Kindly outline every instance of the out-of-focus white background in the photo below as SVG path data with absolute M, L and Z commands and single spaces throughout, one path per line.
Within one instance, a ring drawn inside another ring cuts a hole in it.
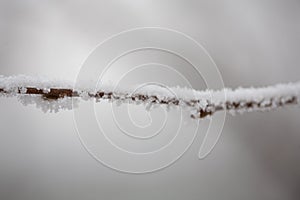
M 197 138 L 189 151 L 182 158 L 169 168 L 155 173 L 143 175 L 132 175 L 119 173 L 105 167 L 97 162 L 85 151 L 78 138 L 74 124 L 72 111 L 65 111 L 54 114 L 45 114 L 32 106 L 25 107 L 14 98 L 0 98 L 0 195 L 1 199 L 147 199 L 299 199 L 300 171 L 300 139 L 299 108 L 292 107 L 267 113 L 252 113 L 234 117 L 228 115 L 220 141 L 210 156 L 203 160 L 197 158 L 201 138 Z M 23 74 L 39 74 L 74 80 L 82 64 L 94 47 L 113 34 L 132 28 L 148 26 L 171 28 L 187 34 L 203 45 L 208 51 L 218 66 L 226 87 L 269 85 L 280 82 L 298 81 L 300 77 L 300 62 L 299 58 L 300 46 L 300 4 L 298 0 L 279 1 L 275 0 L 187 1 L 48 1 L 28 0 L 22 1 L 0 0 L 0 74 L 6 75 Z

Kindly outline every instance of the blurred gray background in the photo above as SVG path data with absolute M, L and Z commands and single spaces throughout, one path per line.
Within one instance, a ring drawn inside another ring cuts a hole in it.
M 123 174 L 104 167 L 91 157 L 82 146 L 75 130 L 72 111 L 65 111 L 54 114 L 45 114 L 32 106 L 25 107 L 14 98 L 0 98 L 0 200 L 69 199 L 239 199 L 300 199 L 300 137 L 299 108 L 291 107 L 267 113 L 252 113 L 234 117 L 227 116 L 223 132 L 218 144 L 208 158 L 199 161 L 197 156 L 201 140 L 200 136 L 182 158 L 169 168 L 152 174 L 138 175 Z M 300 0 L 278 0 L 184 1 L 123 1 L 77 1 L 0 0 L 0 74 L 6 75 L 23 74 L 39 74 L 66 79 L 74 80 L 83 62 L 96 45 L 113 34 L 132 28 L 147 26 L 156 26 L 174 29 L 190 35 L 206 48 L 218 66 L 227 87 L 268 85 L 280 82 L 298 81 L 300 77 L 300 62 L 299 58 L 300 46 Z

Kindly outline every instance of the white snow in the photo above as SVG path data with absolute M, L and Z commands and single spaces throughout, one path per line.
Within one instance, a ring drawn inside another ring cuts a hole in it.
M 27 87 L 35 87 L 39 89 L 44 89 L 46 90 L 50 88 L 73 88 L 73 83 L 69 81 L 66 81 L 58 79 L 49 79 L 48 77 L 44 76 L 32 76 L 22 75 L 8 76 L 4 76 L 0 75 L 0 88 L 4 89 L 5 91 L 9 91 L 13 92 L 14 91 L 18 88 Z

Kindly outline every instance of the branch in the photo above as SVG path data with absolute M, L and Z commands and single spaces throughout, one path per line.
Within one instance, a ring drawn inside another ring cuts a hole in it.
M 300 103 L 300 83 L 279 84 L 274 86 L 259 88 L 239 88 L 234 90 L 230 89 L 226 89 L 217 91 L 208 90 L 204 91 L 198 91 L 191 89 L 174 87 L 176 88 L 147 87 L 135 92 L 124 90 L 114 90 L 107 87 L 101 86 L 93 90 L 92 87 L 72 89 L 72 84 L 55 80 L 48 80 L 44 78 L 21 76 L 6 77 L 0 76 L 0 93 L 18 95 L 40 95 L 46 101 L 51 101 L 69 97 L 94 98 L 97 100 L 106 100 L 119 101 L 131 103 L 136 103 L 159 104 L 171 106 L 180 106 L 189 108 L 193 111 L 191 117 L 196 118 L 203 118 L 211 115 L 218 111 L 227 110 L 231 114 L 255 111 L 265 111 L 278 108 L 289 105 L 295 105 Z

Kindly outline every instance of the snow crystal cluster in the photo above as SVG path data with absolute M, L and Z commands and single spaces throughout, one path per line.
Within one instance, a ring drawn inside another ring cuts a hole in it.
M 62 110 L 72 110 L 75 106 L 75 109 L 78 105 L 79 101 L 78 99 L 74 99 L 70 97 L 66 97 L 55 100 L 46 100 L 41 97 L 42 96 L 36 95 L 21 95 L 17 97 L 19 101 L 20 102 L 25 106 L 31 105 L 35 105 L 37 107 L 36 108 L 40 109 L 44 112 L 46 113 L 48 112 L 52 113 L 56 113 Z
M 65 81 L 58 79 L 50 79 L 45 76 L 28 76 L 24 75 L 10 76 L 4 76 L 0 75 L 0 90 L 6 93 L 1 93 L 1 96 L 10 97 L 15 96 L 18 94 L 26 94 L 28 88 L 34 88 L 44 90 L 42 91 L 46 93 L 50 91 L 50 88 L 72 88 L 73 84 L 69 81 Z M 24 106 L 30 105 L 34 105 L 38 108 L 45 112 L 57 112 L 61 110 L 69 110 L 73 109 L 73 107 L 78 105 L 78 99 L 67 97 L 62 98 L 55 100 L 45 100 L 41 95 L 33 94 L 28 94 L 26 95 L 18 95 L 18 99 Z

